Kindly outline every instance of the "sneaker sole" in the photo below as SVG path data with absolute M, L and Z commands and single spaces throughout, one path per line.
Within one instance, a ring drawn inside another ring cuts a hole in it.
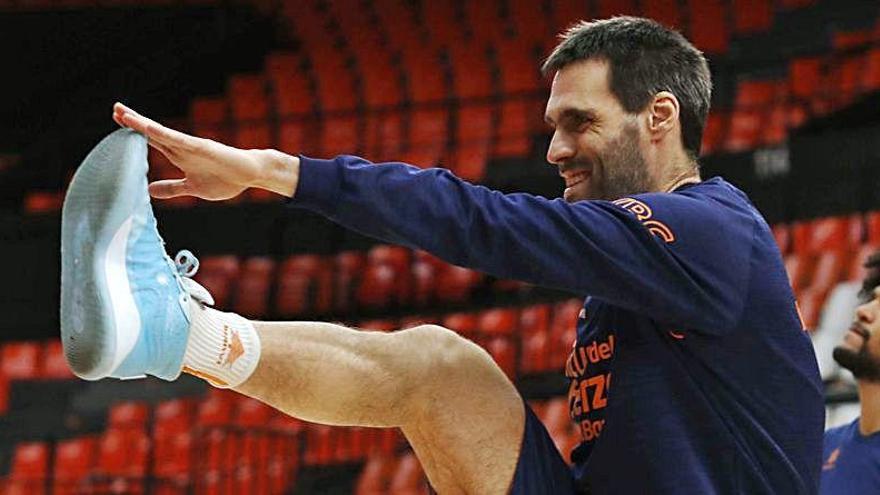
M 147 184 L 146 139 L 133 131 L 122 128 L 103 139 L 87 156 L 76 172 L 66 195 L 62 211 L 61 251 L 62 255 L 60 327 L 65 357 L 74 374 L 86 380 L 96 380 L 109 376 L 125 358 L 137 342 L 140 332 L 140 319 L 128 279 L 125 259 L 126 249 L 138 206 L 138 198 L 143 198 Z

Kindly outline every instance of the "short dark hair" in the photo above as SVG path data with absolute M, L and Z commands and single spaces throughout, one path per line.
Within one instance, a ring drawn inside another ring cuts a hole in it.
M 876 287 L 880 286 L 880 250 L 870 255 L 863 265 L 866 270 L 866 275 L 862 282 L 862 286 L 859 294 L 860 298 L 866 301 L 873 299 L 873 292 Z
M 650 19 L 622 16 L 590 22 L 581 21 L 560 34 L 561 41 L 544 62 L 541 70 L 545 76 L 577 61 L 591 59 L 605 59 L 610 65 L 609 87 L 628 113 L 641 112 L 659 91 L 669 91 L 679 100 L 683 147 L 695 160 L 699 155 L 703 132 L 709 109 L 712 85 L 710 72 L 705 57 L 681 34 Z

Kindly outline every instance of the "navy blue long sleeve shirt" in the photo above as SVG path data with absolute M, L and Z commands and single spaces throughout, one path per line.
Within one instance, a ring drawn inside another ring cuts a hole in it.
M 821 384 L 812 347 L 803 329 L 780 255 L 767 224 L 742 192 L 718 177 L 668 193 L 641 194 L 615 201 L 581 201 L 573 204 L 522 193 L 504 194 L 462 181 L 444 169 L 420 169 L 399 163 L 374 165 L 357 157 L 341 156 L 333 160 L 302 159 L 298 187 L 290 205 L 315 211 L 346 227 L 387 242 L 426 250 L 449 262 L 502 277 L 587 295 L 572 353 L 564 367 L 570 381 L 569 406 L 584 439 L 571 455 L 578 487 L 592 493 L 731 493 L 816 493 L 818 487 L 824 413 Z

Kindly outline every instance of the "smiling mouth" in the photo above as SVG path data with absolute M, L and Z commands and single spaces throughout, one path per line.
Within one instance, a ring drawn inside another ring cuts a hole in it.
M 587 170 L 579 172 L 569 175 L 563 177 L 565 181 L 565 186 L 568 188 L 572 187 L 581 183 L 588 179 L 591 175 L 591 171 Z
M 849 329 L 849 331 L 861 337 L 865 340 L 868 340 L 870 333 L 865 329 L 861 326 L 857 324 L 853 324 Z

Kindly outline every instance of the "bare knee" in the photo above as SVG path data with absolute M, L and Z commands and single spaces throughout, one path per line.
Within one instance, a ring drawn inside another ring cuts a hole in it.
M 423 325 L 398 332 L 397 335 L 410 341 L 409 348 L 417 349 L 413 356 L 415 364 L 413 371 L 418 375 L 415 381 L 420 385 L 412 390 L 409 399 L 412 416 L 414 420 L 430 413 L 437 403 L 447 401 L 465 392 L 474 393 L 502 388 L 514 390 L 513 386 L 488 353 L 476 344 L 453 331 L 437 325 Z

